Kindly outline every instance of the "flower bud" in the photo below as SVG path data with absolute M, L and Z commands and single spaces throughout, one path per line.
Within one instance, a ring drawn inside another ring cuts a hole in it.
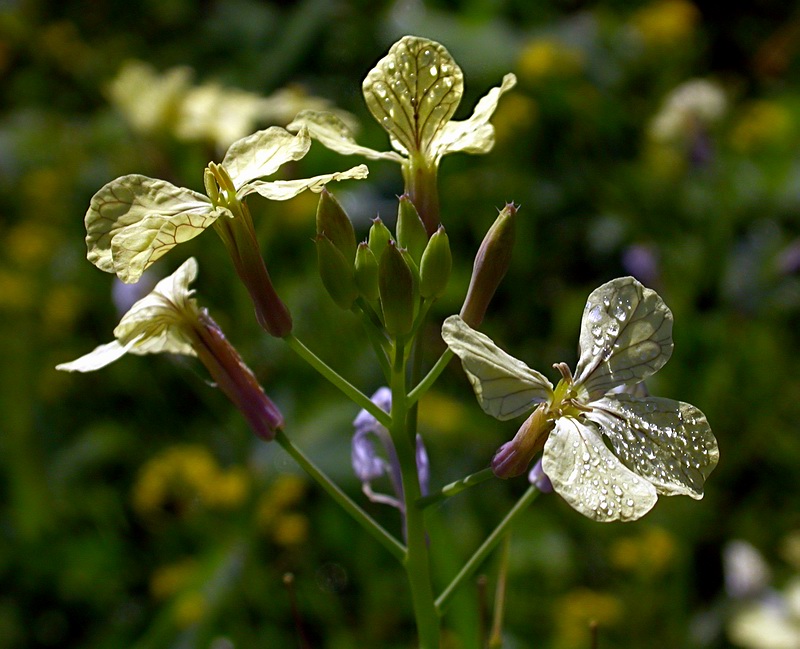
M 500 282 L 509 268 L 515 236 L 515 220 L 517 208 L 513 203 L 509 203 L 503 209 L 485 236 L 475 258 L 471 280 L 460 315 L 465 322 L 473 327 L 479 326 L 484 318 L 486 310 Z
M 386 330 L 393 337 L 401 336 L 409 333 L 413 326 L 415 302 L 415 281 L 412 271 L 394 241 L 390 241 L 380 257 L 378 278 L 379 282 L 379 291 Z
M 513 439 L 500 447 L 493 458 L 491 464 L 493 472 L 497 477 L 505 479 L 517 476 L 525 472 L 533 458 L 543 447 L 548 434 L 554 427 L 553 421 L 547 419 L 547 409 L 545 404 L 540 404 L 522 425 Z
M 362 242 L 357 246 L 354 270 L 354 277 L 357 289 L 362 296 L 369 302 L 374 302 L 379 298 L 378 279 L 378 261 L 366 242 Z
M 397 240 L 401 247 L 407 249 L 415 263 L 419 264 L 424 250 L 428 242 L 428 234 L 415 206 L 408 195 L 405 194 L 399 198 L 398 215 L 396 228 Z
M 338 200 L 324 187 L 321 192 L 316 215 L 316 223 L 317 235 L 323 234 L 342 254 L 346 260 L 352 262 L 354 258 L 356 249 L 356 236 L 351 222 Z
M 330 296 L 339 307 L 345 310 L 349 310 L 358 296 L 358 291 L 356 287 L 352 262 L 348 261 L 343 254 L 325 234 L 319 234 L 315 240 L 317 251 L 319 273 L 323 283 Z
M 420 266 L 420 293 L 423 298 L 438 298 L 444 293 L 450 276 L 452 265 L 452 257 L 449 244 L 449 240 L 443 226 L 440 226 L 430 239 L 422 255 Z
M 382 254 L 387 245 L 393 238 L 391 232 L 378 216 L 373 220 L 369 235 L 369 246 L 378 261 Z

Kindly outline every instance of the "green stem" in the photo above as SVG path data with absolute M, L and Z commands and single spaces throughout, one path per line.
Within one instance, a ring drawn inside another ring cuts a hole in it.
M 436 600 L 435 604 L 439 615 L 443 614 L 449 601 L 459 587 L 474 574 L 483 562 L 501 540 L 506 532 L 515 520 L 538 496 L 539 492 L 534 486 L 530 486 L 528 489 L 500 523 L 462 568 L 452 581 Z
M 386 381 L 390 381 L 391 369 L 387 355 L 388 341 L 384 333 L 379 319 L 367 301 L 359 297 L 356 303 L 358 308 L 354 309 L 360 315 L 364 329 L 369 339 L 375 353 L 376 358 L 380 366 Z
M 312 478 L 353 518 L 389 551 L 399 562 L 404 562 L 406 558 L 406 549 L 380 525 L 373 519 L 346 494 L 298 448 L 290 441 L 282 429 L 278 429 L 275 439 Z
M 417 507 L 423 509 L 455 495 L 465 490 L 470 487 L 474 486 L 494 477 L 493 469 L 490 466 L 484 469 L 445 486 L 438 492 L 422 498 L 415 503 Z
M 299 355 L 331 383 L 338 388 L 356 404 L 371 414 L 379 423 L 389 429 L 392 424 L 392 418 L 383 410 L 376 405 L 365 395 L 330 367 L 309 349 L 293 334 L 289 334 L 282 339 Z
M 392 407 L 390 432 L 396 449 L 401 471 L 405 509 L 405 525 L 407 541 L 405 566 L 419 638 L 420 649 L 440 649 L 440 631 L 433 593 L 427 537 L 422 510 L 413 505 L 421 496 L 416 460 L 416 440 L 409 422 L 409 409 L 407 401 L 405 347 L 402 340 L 397 340 L 395 345 L 391 379 Z
M 453 357 L 455 355 L 448 347 L 442 354 L 428 373 L 411 391 L 408 395 L 408 402 L 412 404 L 419 400 L 420 397 L 426 393 L 435 382 Z

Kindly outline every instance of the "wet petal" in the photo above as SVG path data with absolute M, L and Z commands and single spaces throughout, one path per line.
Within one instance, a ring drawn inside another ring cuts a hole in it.
M 479 402 L 484 411 L 500 420 L 509 419 L 531 410 L 534 405 L 548 399 L 552 394 L 552 384 L 541 374 L 502 350 L 488 337 L 470 327 L 458 316 L 450 316 L 445 320 L 442 330 L 442 337 L 454 353 L 459 356 Z
M 303 158 L 310 148 L 311 139 L 305 129 L 294 135 L 280 127 L 270 127 L 236 141 L 229 148 L 221 164 L 232 180 L 237 190 L 250 181 L 272 175 L 285 163 Z
M 368 168 L 362 164 L 345 171 L 320 175 L 306 179 L 301 179 L 281 181 L 253 181 L 244 186 L 238 193 L 241 198 L 252 193 L 257 193 L 265 198 L 272 200 L 288 200 L 307 190 L 317 193 L 321 192 L 325 185 L 331 182 L 352 179 L 365 179 L 368 174 Z
M 666 363 L 672 352 L 672 314 L 656 292 L 645 287 L 631 276 L 612 280 L 592 292 L 588 299 L 583 315 L 579 345 L 580 357 L 576 370 L 576 383 L 584 385 L 592 396 L 600 395 L 619 385 L 636 383 L 649 377 Z
M 187 240 L 198 234 L 216 218 L 209 199 L 203 195 L 188 189 L 178 187 L 167 182 L 140 175 L 128 175 L 116 179 L 103 186 L 93 197 L 85 217 L 87 253 L 88 260 L 105 272 L 123 274 L 119 277 L 129 284 L 137 281 L 148 262 L 137 262 L 136 268 L 128 269 L 123 262 L 116 263 L 112 251 L 113 239 L 122 232 L 126 230 L 125 240 L 135 240 L 136 227 L 146 220 L 142 233 L 158 232 L 165 223 L 175 223 L 171 237 L 177 242 Z
M 618 394 L 600 399 L 591 403 L 592 411 L 586 414 L 587 419 L 594 421 L 608 437 L 616 454 L 624 464 L 655 485 L 659 493 L 670 495 L 688 495 L 696 499 L 702 498 L 704 482 L 718 462 L 718 446 L 705 417 L 700 410 L 688 403 L 654 397 L 639 399 L 626 394 Z
M 453 152 L 463 152 L 473 154 L 483 154 L 491 150 L 494 145 L 495 138 L 494 127 L 488 122 L 495 111 L 500 98 L 503 94 L 515 86 L 517 78 L 512 74 L 506 74 L 501 85 L 490 90 L 485 96 L 481 98 L 476 106 L 473 114 L 469 119 L 462 121 L 450 121 L 443 127 L 432 148 L 432 154 L 437 158 Z
M 341 118 L 331 112 L 306 110 L 299 113 L 286 128 L 291 131 L 296 131 L 302 128 L 306 128 L 311 137 L 319 142 L 328 149 L 344 155 L 360 155 L 372 160 L 390 160 L 402 163 L 404 158 L 397 153 L 392 151 L 382 152 L 362 146 L 357 144 L 353 132 Z
M 558 419 L 544 447 L 542 467 L 554 490 L 576 510 L 591 519 L 602 522 L 636 520 L 648 512 L 658 499 L 654 486 L 625 467 L 604 444 L 600 433 L 594 424 L 581 422 L 571 417 Z
M 363 92 L 368 108 L 378 122 L 390 135 L 396 147 L 405 153 L 428 152 L 430 144 L 438 135 L 453 115 L 463 94 L 463 73 L 446 49 L 438 43 L 422 38 L 406 36 L 392 46 L 387 54 L 368 74 L 363 83 Z

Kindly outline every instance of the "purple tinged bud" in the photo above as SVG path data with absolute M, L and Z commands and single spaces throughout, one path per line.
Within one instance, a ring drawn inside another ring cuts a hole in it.
M 465 322 L 472 327 L 478 327 L 482 322 L 489 304 L 494 294 L 510 265 L 515 236 L 515 226 L 517 207 L 512 203 L 508 203 L 500 213 L 494 223 L 486 234 L 475 258 L 471 280 L 460 315 Z
M 427 496 L 429 492 L 430 474 L 430 464 L 427 452 L 422 437 L 419 433 L 416 437 L 416 462 L 421 494 L 423 496 Z
M 283 415 L 265 393 L 252 371 L 247 367 L 234 347 L 230 344 L 217 324 L 208 314 L 205 309 L 201 309 L 194 330 L 196 337 L 193 347 L 199 358 L 206 367 L 217 386 L 241 412 L 256 435 L 267 441 L 274 439 L 275 431 L 284 425 Z
M 538 489 L 541 493 L 546 494 L 553 492 L 553 487 L 551 482 L 547 475 L 543 471 L 541 457 L 534 465 L 529 473 L 528 478 L 529 482 Z
M 493 458 L 491 463 L 492 469 L 496 476 L 503 479 L 514 477 L 524 473 L 537 453 L 542 450 L 547 436 L 554 426 L 553 421 L 548 419 L 548 412 L 546 404 L 540 404 L 522 425 L 513 439 L 500 447 Z

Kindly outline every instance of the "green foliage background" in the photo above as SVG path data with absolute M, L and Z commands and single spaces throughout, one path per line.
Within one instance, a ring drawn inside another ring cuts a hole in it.
M 702 501 L 664 498 L 642 522 L 604 526 L 584 520 L 555 496 L 541 497 L 512 536 L 505 647 L 588 647 L 588 620 L 600 622 L 600 647 L 729 647 L 725 626 L 735 608 L 724 588 L 721 555 L 727 541 L 747 539 L 769 557 L 778 587 L 791 575 L 791 561 L 779 553 L 788 535 L 800 528 L 800 380 L 798 374 L 800 284 L 799 17 L 795 4 L 770 1 L 711 10 L 710 4 L 560 1 L 386 2 L 308 0 L 280 3 L 174 0 L 59 2 L 13 0 L 0 4 L 0 324 L 2 336 L 0 447 L 0 647 L 163 648 L 167 647 L 300 647 L 283 574 L 294 574 L 298 613 L 311 647 L 410 647 L 413 635 L 401 577 L 390 558 L 301 475 L 280 449 L 256 441 L 224 397 L 209 387 L 202 367 L 184 359 L 131 356 L 94 375 L 61 375 L 52 368 L 109 340 L 116 321 L 111 278 L 84 261 L 82 217 L 94 191 L 119 174 L 143 173 L 202 190 L 202 168 L 220 154 L 208 143 L 186 143 L 166 132 L 138 134 L 109 102 L 106 87 L 127 59 L 140 59 L 160 69 L 190 65 L 198 83 L 212 81 L 264 95 L 290 83 L 352 112 L 363 125 L 362 143 L 386 149 L 385 136 L 364 109 L 360 80 L 395 39 L 409 32 L 443 42 L 464 69 L 467 89 L 458 119 L 509 70 L 519 75 L 519 86 L 500 102 L 497 146 L 488 156 L 450 156 L 440 170 L 443 219 L 454 249 L 455 269 L 449 292 L 436 306 L 428 337 L 430 363 L 443 348 L 435 322 L 459 309 L 477 245 L 505 200 L 522 204 L 514 263 L 482 328 L 507 350 L 542 370 L 561 360 L 574 366 L 581 309 L 590 290 L 613 277 L 632 273 L 659 292 L 675 313 L 675 354 L 649 386 L 654 394 L 689 401 L 704 410 L 719 440 L 721 459 Z M 208 234 L 172 253 L 157 267 L 164 275 L 191 253 L 199 258 L 198 294 L 287 416 L 289 435 L 358 498 L 348 459 L 353 408 L 278 342 L 261 335 L 220 243 Z M 381 384 L 354 318 L 335 309 L 316 276 L 313 237 L 314 197 L 304 196 L 285 204 L 251 201 L 269 271 L 295 318 L 296 330 L 322 357 L 369 394 Z M 498 423 L 481 413 L 456 362 L 423 405 L 422 421 L 437 486 L 482 468 L 520 422 Z M 459 496 L 436 513 L 432 524 L 453 537 L 437 559 L 446 580 L 526 485 L 494 482 Z M 653 141 L 647 128 L 674 86 L 695 76 L 719 82 L 728 99 L 726 113 L 699 136 L 690 129 L 670 145 Z M 396 164 L 372 162 L 370 180 L 333 188 L 350 212 L 361 237 L 377 212 L 391 222 L 402 187 Z M 479 627 L 477 587 L 453 606 L 450 647 L 473 647 L 457 633 Z M 322 173 L 356 164 L 315 146 L 292 173 Z M 370 512 L 397 532 L 396 512 L 370 506 Z M 489 606 L 497 565 L 486 565 Z

